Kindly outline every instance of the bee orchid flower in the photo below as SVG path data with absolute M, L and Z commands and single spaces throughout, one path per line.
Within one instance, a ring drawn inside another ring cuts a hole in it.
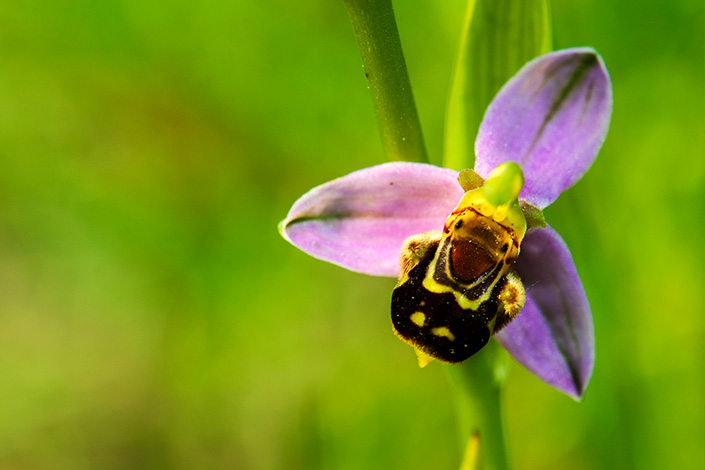
M 577 399 L 582 397 L 594 367 L 594 339 L 592 317 L 587 299 L 569 250 L 557 232 L 545 223 L 541 211 L 583 176 L 593 162 L 605 138 L 612 110 L 612 92 L 609 76 L 599 55 L 593 49 L 577 48 L 547 53 L 526 64 L 499 92 L 486 111 L 475 142 L 475 170 L 456 171 L 422 163 L 394 162 L 365 168 L 311 189 L 295 202 L 279 229 L 284 238 L 300 249 L 317 258 L 359 273 L 399 278 L 398 288 L 408 282 L 416 266 L 443 264 L 443 240 L 447 240 L 448 276 L 459 275 L 462 288 L 439 281 L 432 286 L 419 277 L 417 288 L 434 291 L 422 298 L 434 301 L 444 295 L 455 296 L 458 321 L 462 323 L 480 310 L 470 302 L 469 286 L 484 283 L 494 309 L 486 318 L 485 329 L 520 363 L 547 384 Z M 494 235 L 485 242 L 459 237 L 461 214 L 488 220 L 516 244 L 516 251 L 491 244 L 503 238 Z M 420 328 L 415 334 L 437 336 L 437 341 L 456 341 L 455 326 L 422 330 L 431 320 L 421 306 L 407 317 Z M 436 350 L 406 337 L 394 323 L 399 336 L 434 356 Z M 513 162 L 509 183 L 501 183 L 506 162 Z M 433 240 L 415 251 L 415 240 L 422 240 L 426 233 Z M 494 314 L 505 315 L 503 329 Z M 494 202 L 497 191 L 509 193 Z M 508 224 L 507 211 L 516 220 Z M 428 247 L 433 251 L 428 257 L 424 254 Z M 485 180 L 499 182 L 491 187 Z M 424 306 L 426 300 L 414 300 Z

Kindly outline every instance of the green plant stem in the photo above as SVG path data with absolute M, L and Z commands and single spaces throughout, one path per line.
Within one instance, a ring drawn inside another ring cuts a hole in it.
M 345 0 L 362 58 L 367 81 L 372 97 L 377 117 L 384 149 L 388 159 L 424 162 L 428 161 L 425 145 L 405 62 L 392 6 L 391 0 Z
M 462 468 L 476 470 L 506 470 L 508 466 L 503 431 L 503 420 L 501 406 L 501 388 L 506 374 L 507 360 L 506 353 L 495 341 L 491 341 L 488 345 L 475 355 L 461 364 L 448 366 L 449 374 L 456 393 L 457 400 L 461 449 L 468 447 Z

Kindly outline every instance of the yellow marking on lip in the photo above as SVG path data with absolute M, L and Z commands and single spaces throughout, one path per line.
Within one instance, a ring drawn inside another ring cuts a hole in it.
M 455 337 L 450 330 L 446 327 L 436 327 L 431 330 L 432 334 L 436 336 L 449 338 L 448 339 L 451 341 L 455 341 Z
M 426 317 L 424 313 L 420 311 L 418 311 L 410 315 L 410 320 L 415 324 L 420 327 L 423 327 Z

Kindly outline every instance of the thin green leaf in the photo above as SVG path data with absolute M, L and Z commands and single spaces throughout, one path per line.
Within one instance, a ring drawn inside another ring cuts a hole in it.
M 447 109 L 445 139 L 444 166 L 456 169 L 472 168 L 474 161 L 474 141 L 484 113 L 491 101 L 504 83 L 516 73 L 526 62 L 551 49 L 551 33 L 548 0 L 469 0 Z

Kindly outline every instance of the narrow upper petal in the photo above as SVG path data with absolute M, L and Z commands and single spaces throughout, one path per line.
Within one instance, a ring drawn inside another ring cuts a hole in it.
M 515 267 L 526 288 L 527 298 L 525 306 L 515 319 L 495 336 L 515 359 L 548 384 L 577 399 L 582 397 L 593 370 L 594 358 L 594 336 L 592 318 L 586 296 L 569 251 L 564 242 L 554 230 L 549 227 L 545 229 L 536 228 L 528 231 L 523 242 Z
M 295 202 L 286 218 L 280 225 L 281 234 L 298 248 L 315 257 L 354 271 L 373 275 L 394 277 L 398 275 L 400 250 L 404 240 L 412 235 L 431 230 L 441 230 L 447 217 L 464 193 L 457 180 L 459 172 L 426 164 L 403 162 L 392 162 L 356 171 L 312 189 Z
M 484 116 L 475 144 L 476 161 L 475 170 L 485 179 L 498 164 L 507 161 L 516 161 L 524 170 L 525 184 L 520 197 L 541 208 L 551 204 L 561 192 L 574 184 L 592 164 L 605 138 L 609 125 L 612 107 L 612 92 L 610 80 L 602 59 L 593 49 L 577 48 L 548 53 L 528 63 L 504 86 L 493 100 Z

